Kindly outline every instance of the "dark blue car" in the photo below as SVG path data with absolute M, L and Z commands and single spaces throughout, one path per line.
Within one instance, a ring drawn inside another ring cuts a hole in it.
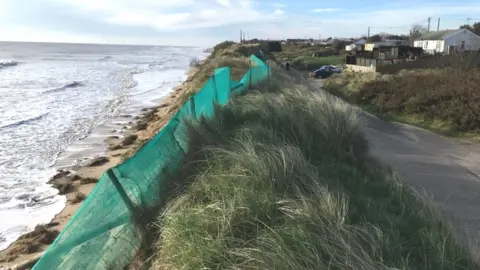
M 310 73 L 310 76 L 314 78 L 326 78 L 330 76 L 335 73 L 341 73 L 340 67 L 339 69 L 338 67 L 331 65 L 325 65 L 327 66 L 322 66 L 322 67 Z

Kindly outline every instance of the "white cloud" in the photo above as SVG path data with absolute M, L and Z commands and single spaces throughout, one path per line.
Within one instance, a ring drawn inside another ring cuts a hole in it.
M 218 4 L 224 7 L 229 8 L 231 7 L 231 1 L 229 0 L 215 0 Z
M 287 5 L 285 4 L 279 3 L 275 3 L 271 5 L 276 8 L 281 9 L 285 8 Z
M 431 28 L 436 30 L 436 19 L 441 16 L 441 29 L 458 28 L 459 25 L 465 23 L 465 17 L 473 17 L 480 12 L 480 3 L 460 5 L 427 5 L 411 7 L 406 7 L 402 6 L 389 9 L 376 9 L 368 11 L 357 12 L 353 11 L 349 13 L 342 12 L 341 16 L 329 13 L 324 16 L 319 17 L 306 14 L 287 14 L 275 23 L 266 24 L 261 27 L 254 27 L 246 28 L 247 33 L 252 36 L 267 37 L 274 39 L 295 38 L 302 38 L 307 37 L 316 38 L 320 35 L 323 37 L 352 37 L 366 35 L 368 26 L 371 26 L 371 34 L 382 32 L 397 34 L 407 33 L 413 23 L 418 23 L 427 24 L 426 19 L 432 17 Z
M 183 0 L 179 1 L 171 0 L 167 1 L 141 0 L 87 0 L 83 1 L 69 0 L 47 0 L 50 1 L 59 1 L 73 6 L 81 11 L 98 12 L 97 16 L 102 17 L 107 22 L 122 25 L 129 25 L 151 27 L 161 31 L 171 31 L 222 26 L 268 20 L 273 17 L 284 14 L 283 10 L 279 9 L 273 10 L 268 13 L 263 13 L 256 9 L 257 2 L 250 0 L 217 0 L 213 1 L 197 0 Z
M 77 0 L 0 0 L 0 24 L 9 26 L 0 29 L 0 39 L 15 40 L 68 41 L 99 42 L 107 39 L 113 42 L 149 43 L 154 42 L 187 45 L 195 44 L 201 40 L 220 41 L 226 39 L 236 39 L 240 28 L 245 29 L 249 38 L 273 38 L 333 36 L 359 36 L 366 33 L 368 26 L 371 26 L 371 33 L 386 32 L 397 33 L 406 32 L 411 24 L 421 21 L 425 22 L 426 18 L 432 17 L 432 25 L 436 26 L 436 17 L 442 17 L 441 28 L 451 28 L 465 22 L 465 17 L 478 17 L 480 10 L 480 3 L 447 5 L 421 4 L 417 6 L 406 6 L 393 3 L 386 8 L 357 11 L 353 9 L 336 14 L 337 8 L 318 8 L 306 11 L 301 14 L 295 14 L 283 4 L 272 2 L 267 3 L 257 0 Z M 12 31 L 21 26 L 28 30 Z M 322 12 L 322 16 L 315 15 Z M 393 28 L 390 26 L 402 26 Z
M 285 13 L 282 9 L 278 8 L 273 12 L 273 15 L 278 16 L 284 15 Z
M 312 9 L 311 12 L 319 13 L 330 12 L 334 12 L 339 11 L 342 9 L 334 8 L 314 8 L 316 9 Z

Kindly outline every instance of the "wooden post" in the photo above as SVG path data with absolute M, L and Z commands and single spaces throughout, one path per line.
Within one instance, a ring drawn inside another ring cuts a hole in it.
M 192 96 L 188 99 L 190 99 L 190 110 L 193 117 L 194 118 L 196 119 L 197 118 L 196 114 L 195 101 L 194 96 Z
M 249 74 L 249 85 L 247 89 L 250 89 L 252 84 L 251 82 L 252 80 L 252 69 L 248 70 L 250 71 Z
M 119 181 L 117 177 L 112 168 L 111 168 L 107 170 L 107 174 L 114 185 L 117 191 L 126 205 L 129 211 L 133 214 L 134 214 L 135 210 L 134 211 L 134 206 L 132 202 L 125 191 L 123 187 Z
M 218 100 L 219 100 L 218 96 L 218 92 L 215 78 L 215 75 L 211 77 L 212 79 L 212 81 L 215 93 L 214 99 L 214 103 L 218 104 Z

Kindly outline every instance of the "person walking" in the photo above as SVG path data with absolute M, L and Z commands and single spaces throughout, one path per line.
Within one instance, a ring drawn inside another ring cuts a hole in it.
M 289 62 L 286 62 L 286 70 L 289 70 L 290 66 Z

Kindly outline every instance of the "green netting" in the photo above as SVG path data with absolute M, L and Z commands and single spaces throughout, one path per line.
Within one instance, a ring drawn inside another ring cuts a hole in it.
M 214 74 L 197 94 L 188 100 L 170 120 L 166 126 L 133 156 L 119 165 L 104 173 L 97 185 L 54 242 L 33 268 L 34 270 L 67 269 L 122 269 L 129 264 L 142 242 L 142 235 L 131 220 L 132 214 L 137 206 L 149 206 L 158 201 L 163 183 L 164 175 L 175 172 L 181 164 L 188 145 L 185 129 L 185 120 L 190 121 L 203 116 L 209 117 L 213 116 L 216 103 L 222 105 L 228 103 L 231 93 L 245 91 L 248 87 L 265 79 L 268 74 L 268 67 L 253 55 L 252 60 L 257 66 L 251 68 L 240 82 L 231 81 L 229 67 L 217 69 Z

